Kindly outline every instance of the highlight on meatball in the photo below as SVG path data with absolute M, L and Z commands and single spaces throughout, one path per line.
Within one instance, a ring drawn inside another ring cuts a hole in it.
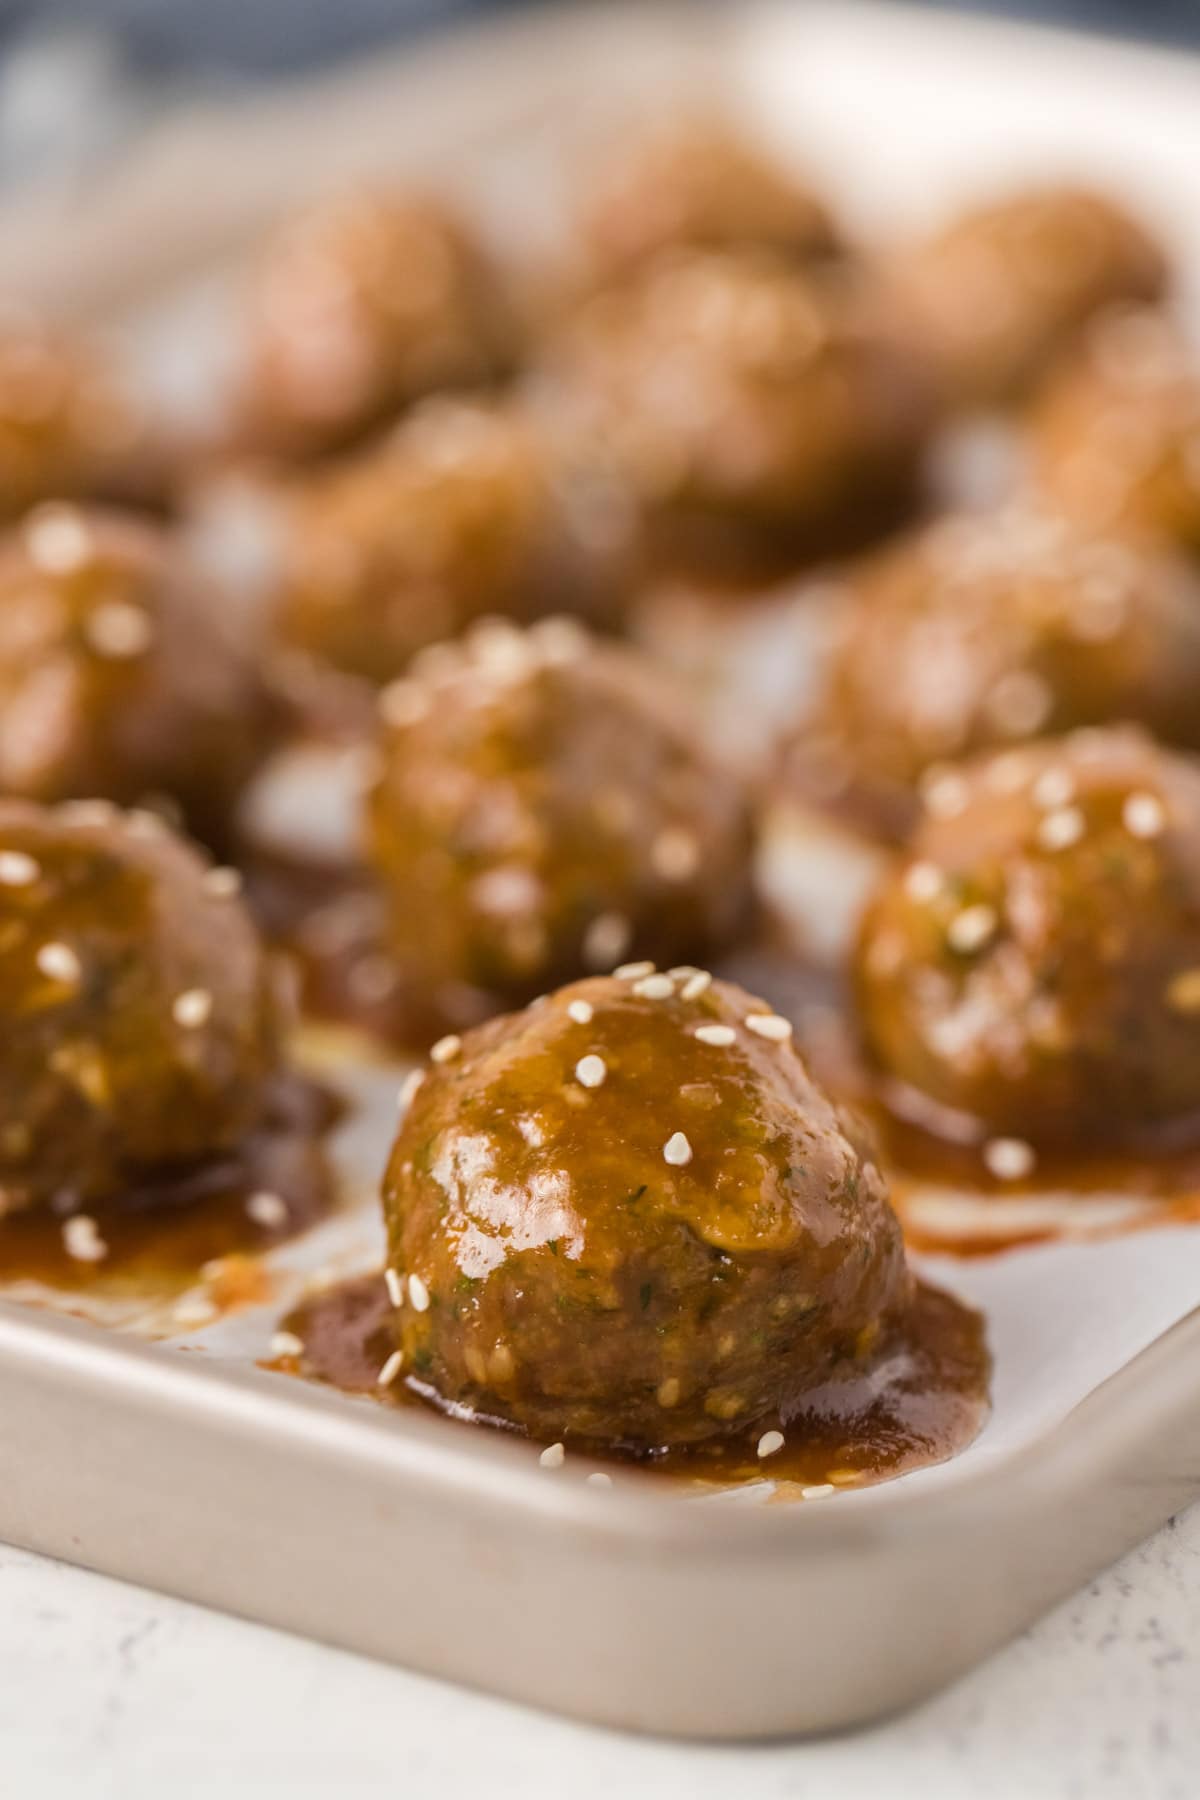
M 877 891 L 860 929 L 854 976 L 866 1047 L 903 1109 L 949 1124 L 964 1142 L 974 1133 L 1064 1149 L 1165 1143 L 1200 1126 L 1200 764 L 1157 747 L 1134 729 L 1082 732 L 949 768 L 926 791 L 926 812 L 903 861 Z
M 99 795 L 126 805 L 162 795 L 176 802 L 200 835 L 219 835 L 233 795 L 263 752 L 268 710 L 258 676 L 224 631 L 214 597 L 188 572 L 171 537 L 160 527 L 118 513 L 47 503 L 0 542 L 0 792 L 45 802 Z
M 1016 194 L 965 213 L 927 241 L 898 254 L 890 272 L 896 301 L 940 371 L 946 399 L 959 406 L 989 406 L 1011 401 L 1029 388 L 1092 316 L 1110 304 L 1158 300 L 1167 286 L 1168 270 L 1164 253 L 1141 223 L 1107 196 L 1083 190 L 1051 187 Z
M 1149 311 L 1122 311 L 1098 319 L 1074 360 L 1047 389 L 1033 417 L 1032 454 L 1035 478 L 1061 509 L 1093 528 L 1131 527 L 1158 534 L 1193 556 L 1200 555 L 1200 357 L 1167 318 Z
M 399 190 L 363 190 L 331 199 L 285 224 L 262 257 L 248 302 L 243 430 L 250 440 L 268 451 L 300 456 L 337 449 L 406 404 L 434 390 L 488 381 L 507 365 L 511 355 L 511 325 L 498 278 L 468 225 L 444 204 Z
M 676 962 L 731 940 L 749 915 L 751 834 L 747 802 L 737 781 L 707 758 L 671 690 L 632 651 L 592 642 L 572 621 L 550 620 L 523 633 L 498 621 L 478 628 L 459 646 L 438 646 L 419 659 L 412 677 L 383 690 L 379 774 L 368 800 L 368 851 L 385 887 L 388 950 L 399 972 L 431 988 L 485 990 L 520 999 L 550 983 L 636 955 Z
M 834 253 L 840 237 L 822 198 L 727 120 L 712 112 L 690 111 L 631 134 L 600 161 L 584 191 L 580 208 L 582 236 L 597 275 L 619 278 L 669 249 L 759 247 L 804 260 Z
M 884 836 L 902 837 L 919 813 L 919 784 L 926 771 L 944 760 L 1086 725 L 1135 721 L 1168 743 L 1200 749 L 1200 583 L 1188 565 L 1154 543 L 1097 535 L 1058 517 L 1021 505 L 992 514 L 964 514 L 939 520 L 884 551 L 853 578 L 814 715 L 787 747 L 786 765 L 798 787 L 847 805 Z
M 626 491 L 598 456 L 562 441 L 513 408 L 439 396 L 418 407 L 383 445 L 294 486 L 280 518 L 279 630 L 286 643 L 340 669 L 382 683 L 402 673 L 416 650 L 457 634 L 483 615 L 501 614 L 529 621 L 552 612 L 573 612 L 595 623 L 611 623 L 623 609 L 635 562 L 636 518 Z
M 659 974 L 646 962 L 565 989 L 438 1047 L 399 1131 L 383 1185 L 396 1339 L 410 1385 L 449 1410 L 523 1428 L 532 1435 L 637 1451 L 734 1437 L 789 1418 L 830 1375 L 865 1359 L 909 1303 L 910 1285 L 899 1228 L 870 1150 L 813 1083 L 789 1040 L 788 1023 L 740 989 L 690 967 Z
M 261 1118 L 267 1082 L 277 1066 L 280 1019 L 267 955 L 228 870 L 214 869 L 158 820 L 91 800 L 50 809 L 3 799 L 0 810 L 0 1214 L 47 1203 L 66 1213 L 77 1202 L 105 1198 L 237 1145 Z

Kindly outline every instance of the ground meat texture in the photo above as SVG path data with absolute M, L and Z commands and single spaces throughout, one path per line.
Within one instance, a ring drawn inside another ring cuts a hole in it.
M 243 434 L 267 450 L 286 455 L 307 455 L 339 448 L 404 405 L 431 391 L 489 380 L 506 365 L 512 353 L 511 325 L 498 277 L 468 226 L 444 205 L 405 193 L 379 190 L 343 196 L 287 224 L 265 252 L 248 300 Z
M 710 548 L 726 543 L 810 551 L 868 534 L 910 500 L 917 486 L 931 405 L 924 367 L 897 338 L 859 277 L 842 269 L 806 270 L 767 252 L 680 254 L 655 265 L 638 280 L 596 295 L 553 340 L 531 385 L 538 404 L 606 443 L 640 497 L 659 538 L 680 539 Z
M 1149 311 L 1122 311 L 1096 321 L 1075 360 L 1048 386 L 1032 419 L 1032 455 L 1035 478 L 1057 505 L 1090 528 L 1132 527 L 1159 534 L 1192 556 L 1200 556 L 1200 359 L 1168 320 Z
M 528 620 L 554 612 L 574 612 L 596 623 L 612 623 L 622 612 L 635 565 L 636 522 L 630 501 L 614 475 L 597 457 L 557 441 L 512 409 L 439 397 L 424 404 L 380 447 L 295 486 L 279 520 L 282 563 L 279 628 L 289 644 L 345 671 L 382 683 L 401 673 L 417 649 L 455 635 L 483 615 L 498 614 Z
M 270 713 L 255 672 L 223 634 L 213 597 L 184 568 L 172 539 L 161 528 L 116 514 L 50 504 L 33 512 L 0 546 L 0 791 L 46 802 L 98 794 L 125 804 L 162 794 L 175 800 L 202 835 L 219 834 L 233 795 L 263 751 Z
M 626 139 L 596 167 L 580 204 L 580 232 L 593 269 L 601 279 L 622 276 L 667 250 L 688 247 L 719 249 L 741 246 L 769 249 L 804 260 L 830 254 L 838 248 L 838 234 L 825 204 L 804 182 L 779 165 L 728 122 L 712 114 L 686 114 Z
M 909 1293 L 899 1228 L 869 1149 L 815 1085 L 770 1008 L 735 987 L 683 970 L 664 977 L 637 969 L 581 982 L 468 1034 L 453 1057 L 442 1047 L 411 1102 L 390 1159 L 383 1190 L 393 1285 L 399 1277 L 396 1337 L 409 1377 L 443 1403 L 524 1427 L 533 1435 L 645 1450 L 743 1433 L 766 1420 L 783 1420 L 843 1361 L 866 1356 Z
M 548 983 L 637 954 L 679 961 L 727 941 L 744 924 L 749 908 L 750 826 L 741 787 L 702 752 L 670 689 L 631 651 L 595 643 L 570 622 L 555 620 L 523 632 L 497 623 L 480 629 L 462 646 L 429 651 L 413 680 L 393 685 L 382 696 L 381 772 L 369 800 L 370 849 L 389 896 L 390 948 L 401 971 L 433 985 L 459 983 L 522 998 Z
M 144 1177 L 236 1145 L 260 1116 L 265 1082 L 276 1065 L 278 1022 L 274 992 L 262 944 L 225 871 L 214 871 L 181 839 L 148 815 L 123 813 L 99 801 L 45 809 L 18 800 L 0 803 L 0 1213 L 33 1204 L 93 1199 L 119 1193 Z
M 1052 189 L 1022 193 L 963 215 L 934 237 L 898 255 L 890 271 L 897 304 L 939 367 L 946 398 L 958 406 L 984 406 L 1007 402 L 1024 392 L 1094 314 L 1112 303 L 1158 299 L 1168 282 L 1165 255 L 1144 227 L 1108 198 L 1083 190 Z
M 903 861 L 876 894 L 862 925 L 855 962 L 857 996 L 867 1048 L 900 1095 L 924 1098 L 958 1115 L 957 1133 L 972 1128 L 1063 1147 L 1132 1143 L 1161 1132 L 1192 1131 L 1200 1120 L 1200 765 L 1157 748 L 1136 730 L 1086 731 L 948 769 L 926 788 L 926 815 Z
M 1127 721 L 1143 723 L 1164 741 L 1200 748 L 1200 584 L 1188 566 L 1157 546 L 1087 532 L 1063 520 L 1021 506 L 994 514 L 948 517 L 915 533 L 864 566 L 852 585 L 817 713 L 788 748 L 787 762 L 799 779 L 835 796 L 852 794 L 886 835 L 904 836 L 919 812 L 918 781 L 941 760 L 1085 725 Z

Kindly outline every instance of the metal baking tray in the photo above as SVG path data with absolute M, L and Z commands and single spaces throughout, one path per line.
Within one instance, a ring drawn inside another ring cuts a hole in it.
M 587 1484 L 585 1462 L 546 1472 L 526 1445 L 409 1410 L 391 1413 L 259 1368 L 251 1355 L 152 1342 L 0 1300 L 0 1536 L 14 1543 L 239 1614 L 571 1715 L 626 1728 L 712 1738 L 773 1736 L 850 1726 L 913 1702 L 954 1678 L 1200 1493 L 1200 1314 L 1183 1315 L 1041 1430 L 1009 1447 L 821 1504 L 776 1505 L 684 1497 L 672 1484 L 632 1474 L 604 1490 Z M 448 162 L 502 213 L 524 181 L 522 157 L 598 111 L 656 97 L 678 84 L 719 84 L 786 148 L 798 148 L 861 213 L 948 205 L 984 178 L 1070 168 L 1111 182 L 1162 223 L 1194 273 L 1200 266 L 1200 227 L 1192 208 L 1200 69 L 1185 59 L 872 6 L 760 4 L 725 10 L 598 7 L 532 15 L 297 94 L 197 109 L 139 144 L 94 193 L 46 191 L 0 213 L 15 279 L 33 296 L 69 292 L 78 312 L 110 317 L 243 243 L 267 217 L 311 186 L 384 165 L 436 173 Z M 1050 1331 L 1022 1379 L 1050 1383 L 1061 1344 Z M 1039 1264 L 1029 1304 L 1053 1309 L 1054 1288 Z M 1154 1254 L 1129 1250 L 1129 1282 L 1144 1282 Z

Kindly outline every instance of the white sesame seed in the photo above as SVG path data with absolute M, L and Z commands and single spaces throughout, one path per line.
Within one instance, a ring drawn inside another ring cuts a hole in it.
M 1034 804 L 1041 809 L 1051 810 L 1065 806 L 1075 797 L 1076 785 L 1070 770 L 1064 767 L 1052 767 L 1043 771 L 1034 782 L 1031 793 Z
M 622 964 L 613 970 L 614 979 L 636 981 L 655 973 L 655 963 L 648 961 L 639 961 Z
M 981 903 L 966 908 L 951 920 L 946 933 L 947 941 L 952 949 L 959 953 L 969 954 L 981 949 L 995 934 L 999 923 L 997 914 L 991 906 Z
M 996 728 L 1010 737 L 1026 737 L 1037 731 L 1045 722 L 1053 708 L 1053 694 L 1047 682 L 1033 670 L 1015 669 L 998 678 L 987 699 L 987 711 Z
M 924 780 L 922 787 L 922 797 L 926 808 L 933 816 L 946 819 L 955 817 L 965 809 L 969 795 L 966 780 L 954 773 L 940 772 Z
M 583 1087 L 592 1089 L 599 1088 L 603 1083 L 607 1074 L 607 1068 L 602 1058 L 595 1054 L 589 1054 L 580 1059 L 575 1066 L 575 1077 Z
M 756 1454 L 758 1458 L 763 1459 L 777 1453 L 784 1446 L 785 1440 L 783 1433 L 777 1430 L 771 1430 L 764 1433 L 758 1441 Z
M 801 1495 L 804 1500 L 814 1500 L 824 1498 L 836 1492 L 836 1487 L 832 1482 L 805 1486 L 801 1488 Z
M 705 1044 L 718 1047 L 726 1047 L 736 1042 L 736 1033 L 732 1027 L 721 1024 L 705 1024 L 697 1027 L 693 1034 L 697 1040 Z
M 388 1356 L 381 1368 L 377 1377 L 377 1385 L 384 1387 L 391 1385 L 401 1371 L 403 1364 L 403 1352 L 397 1348 Z
M 689 1002 L 698 998 L 711 986 L 713 976 L 707 971 L 697 971 L 685 983 L 680 992 L 680 997 L 684 1000 Z
M 172 1321 L 183 1329 L 199 1328 L 212 1322 L 218 1315 L 218 1309 L 210 1297 L 202 1293 L 192 1292 L 183 1296 L 172 1308 Z
M 385 1284 L 390 1302 L 393 1308 L 399 1309 L 404 1304 L 404 1280 L 395 1268 L 388 1266 L 384 1272 Z
M 56 810 L 56 816 L 59 821 L 70 828 L 102 827 L 112 823 L 118 816 L 120 810 L 109 801 L 93 799 L 63 802 Z
M 775 1042 L 784 1042 L 792 1036 L 793 1028 L 790 1021 L 776 1014 L 750 1014 L 743 1020 L 747 1030 L 762 1038 Z
M 418 1274 L 413 1273 L 408 1276 L 407 1284 L 409 1299 L 416 1312 L 423 1313 L 428 1310 L 430 1303 L 430 1297 L 428 1289 L 424 1281 Z
M 671 827 L 660 832 L 651 845 L 650 858 L 656 873 L 666 881 L 679 882 L 688 880 L 697 872 L 700 860 L 700 846 L 694 834 L 681 827 Z
M 447 1064 L 458 1058 L 462 1048 L 461 1038 L 455 1034 L 449 1034 L 439 1039 L 432 1047 L 429 1053 L 430 1060 L 436 1064 Z
M 40 874 L 40 867 L 33 858 L 19 851 L 0 851 L 0 885 L 14 887 L 26 886 L 36 881 Z
M 35 962 L 39 971 L 49 979 L 66 984 L 78 983 L 82 971 L 78 956 L 68 945 L 58 942 L 50 942 L 41 946 L 36 953 Z
M 202 885 L 209 895 L 219 898 L 230 898 L 239 894 L 243 886 L 243 877 L 238 869 L 226 866 L 216 866 L 205 872 Z
M 101 1236 L 95 1220 L 87 1214 L 78 1214 L 66 1220 L 62 1228 L 63 1243 L 68 1256 L 77 1261 L 92 1263 L 102 1261 L 108 1255 L 108 1245 Z
M 1036 1163 L 1034 1148 L 1022 1139 L 1008 1137 L 998 1137 L 985 1143 L 982 1153 L 985 1166 L 994 1177 L 1001 1180 L 1020 1180 L 1030 1174 Z
M 111 600 L 98 605 L 87 619 L 84 629 L 88 644 L 99 656 L 114 660 L 131 659 L 144 654 L 153 642 L 154 632 L 152 620 L 142 607 L 120 600 Z
M 566 1009 L 569 1017 L 576 1023 L 585 1025 L 591 1022 L 594 1016 L 594 1009 L 590 1002 L 581 999 L 571 1000 Z
M 213 1000 L 207 988 L 188 988 L 181 994 L 177 994 L 171 1005 L 171 1016 L 177 1025 L 182 1025 L 185 1031 L 195 1031 L 202 1025 L 206 1025 L 212 1016 Z
M 588 633 L 578 621 L 566 616 L 554 616 L 538 622 L 530 628 L 528 635 L 543 662 L 551 666 L 559 666 L 576 661 L 589 650 L 591 640 Z
M 398 1109 L 402 1114 L 407 1111 L 425 1079 L 425 1070 L 417 1069 L 412 1071 L 406 1076 L 399 1089 L 398 1102 Z
M 1069 848 L 1080 840 L 1086 828 L 1086 822 L 1083 814 L 1078 807 L 1068 806 L 1046 814 L 1039 823 L 1036 835 L 1039 843 L 1045 850 L 1054 851 Z
M 1166 823 L 1165 808 L 1156 796 L 1147 792 L 1138 792 L 1128 796 L 1124 804 L 1122 813 L 1123 823 L 1132 836 L 1142 839 L 1150 839 L 1162 833 Z
M 281 1329 L 273 1333 L 270 1342 L 271 1354 L 278 1358 L 289 1358 L 302 1356 L 305 1347 L 302 1339 L 290 1331 Z
M 602 1471 L 593 1471 L 586 1476 L 586 1484 L 597 1488 L 612 1488 L 613 1484 L 611 1476 Z
M 926 903 L 935 898 L 941 890 L 943 877 L 940 869 L 933 863 L 926 861 L 919 861 L 910 865 L 904 876 L 904 888 L 910 898 L 919 903 Z
M 674 1166 L 685 1166 L 691 1161 L 693 1152 L 689 1141 L 684 1133 L 676 1130 L 663 1146 L 663 1157 L 668 1164 Z
M 556 1469 L 562 1466 L 565 1460 L 565 1448 L 562 1442 L 558 1442 L 545 1448 L 538 1458 L 540 1466 L 549 1469 Z
M 663 999 L 673 997 L 675 990 L 675 984 L 668 975 L 655 973 L 646 976 L 634 983 L 632 992 L 639 997 L 650 999 Z
M 278 1229 L 287 1224 L 289 1215 L 286 1203 L 278 1194 L 268 1191 L 261 1191 L 253 1194 L 247 1199 L 245 1209 L 248 1216 L 252 1221 L 268 1229 Z
M 582 945 L 584 963 L 591 969 L 604 969 L 610 967 L 626 950 L 632 938 L 632 926 L 629 920 L 618 912 L 601 913 L 590 923 L 585 932 Z
M 385 723 L 395 728 L 402 728 L 417 722 L 428 714 L 431 704 L 428 692 L 415 681 L 401 679 L 391 683 L 382 690 L 378 700 L 378 710 Z
M 57 574 L 71 573 L 87 562 L 92 554 L 92 537 L 85 520 L 75 509 L 60 505 L 49 505 L 38 508 L 25 525 L 24 539 L 29 555 L 38 567 L 48 573 Z

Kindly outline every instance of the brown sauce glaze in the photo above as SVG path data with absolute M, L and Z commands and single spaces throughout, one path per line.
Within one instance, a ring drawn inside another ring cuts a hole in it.
M 951 1458 L 975 1439 L 986 1417 L 990 1363 L 981 1316 L 935 1288 L 919 1282 L 904 1331 L 882 1347 L 870 1364 L 809 1394 L 803 1409 L 787 1419 L 758 1421 L 750 1434 L 709 1445 L 624 1454 L 584 1442 L 567 1442 L 566 1449 L 621 1466 L 660 1471 L 693 1485 L 728 1487 L 768 1478 L 778 1484 L 777 1498 L 804 1498 L 804 1490 L 867 1486 Z M 391 1405 L 428 1405 L 442 1411 L 437 1395 L 419 1383 L 399 1379 L 382 1389 L 378 1377 L 393 1349 L 390 1306 L 381 1276 L 373 1274 L 335 1285 L 308 1299 L 285 1319 L 283 1327 L 305 1346 L 300 1354 L 278 1358 L 268 1366 Z M 784 1432 L 784 1447 L 760 1459 L 758 1441 L 772 1428 Z M 477 1416 L 472 1422 L 513 1430 L 506 1422 Z

